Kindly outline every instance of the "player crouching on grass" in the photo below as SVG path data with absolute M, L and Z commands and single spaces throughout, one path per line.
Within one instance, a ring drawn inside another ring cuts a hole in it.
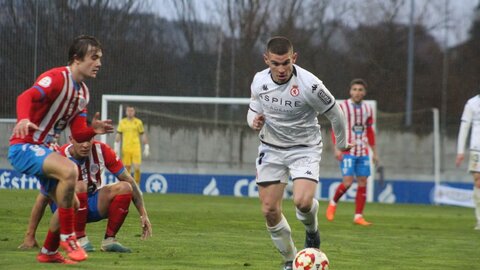
M 150 237 L 152 233 L 151 225 L 144 204 L 142 194 L 133 178 L 127 171 L 112 149 L 106 144 L 92 140 L 80 143 L 71 138 L 71 143 L 60 147 L 60 153 L 70 159 L 77 165 L 79 172 L 79 178 L 76 185 L 77 204 L 78 208 L 75 218 L 75 231 L 79 242 L 86 251 L 95 251 L 90 243 L 85 232 L 86 223 L 95 222 L 107 218 L 108 220 L 105 237 L 101 245 L 101 250 L 111 252 L 132 252 L 129 248 L 123 246 L 116 239 L 116 235 L 123 223 L 127 215 L 131 199 L 140 214 L 142 230 L 142 240 Z M 35 232 L 44 212 L 46 205 L 50 202 L 51 209 L 55 216 L 54 221 L 58 223 L 56 205 L 50 201 L 46 194 L 42 191 L 38 196 L 32 211 L 27 232 L 23 244 L 18 247 L 24 249 L 38 247 L 35 237 Z M 120 181 L 113 184 L 105 185 L 102 181 L 101 177 L 106 167 Z M 55 252 L 55 250 L 48 250 L 48 252 Z

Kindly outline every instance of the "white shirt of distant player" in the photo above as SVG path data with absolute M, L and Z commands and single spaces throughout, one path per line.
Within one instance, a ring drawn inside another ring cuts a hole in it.
M 470 136 L 470 149 L 473 150 L 480 151 L 480 95 L 476 95 L 476 96 L 469 99 L 466 104 L 461 118 L 462 123 L 466 123 L 468 127 L 472 128 Z M 464 143 L 460 142 L 459 148 L 465 149 L 464 148 L 466 137 L 466 135 L 462 142 Z M 460 137 L 459 139 L 461 142 L 462 140 Z
M 280 147 L 305 146 L 317 145 L 321 143 L 321 137 L 320 126 L 317 119 L 318 113 L 323 114 L 335 105 L 335 99 L 319 79 L 314 75 L 301 67 L 294 65 L 294 69 L 292 77 L 288 82 L 281 84 L 275 83 L 271 77 L 270 69 L 266 69 L 256 74 L 251 85 L 251 94 L 250 109 L 259 114 L 265 115 L 265 123 L 259 134 L 259 138 L 263 142 L 271 145 Z

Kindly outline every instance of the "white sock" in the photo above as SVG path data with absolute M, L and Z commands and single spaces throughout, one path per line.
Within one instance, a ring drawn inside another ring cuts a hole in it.
M 40 252 L 43 254 L 49 255 L 53 255 L 57 253 L 57 250 L 53 251 L 50 251 L 44 247 L 42 247 Z
M 474 187 L 473 197 L 475 209 L 476 218 L 477 220 L 477 224 L 480 224 L 480 188 Z
M 61 241 L 65 241 L 71 236 L 75 236 L 75 233 L 70 233 L 72 234 L 60 234 L 60 239 Z
M 282 213 L 282 218 L 280 222 L 276 225 L 272 227 L 267 226 L 267 230 L 269 231 L 272 240 L 276 248 L 280 252 L 284 259 L 284 261 L 293 261 L 297 252 L 292 240 L 291 233 L 291 229 L 286 219 Z
M 313 199 L 312 204 L 310 211 L 306 213 L 302 212 L 297 208 L 296 209 L 296 215 L 297 219 L 301 221 L 305 226 L 306 231 L 310 233 L 315 233 L 318 229 L 318 217 L 317 217 L 319 205 L 318 201 L 315 199 Z

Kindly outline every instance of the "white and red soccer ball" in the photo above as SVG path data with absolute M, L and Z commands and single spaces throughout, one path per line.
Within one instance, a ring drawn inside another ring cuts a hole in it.
M 314 248 L 307 248 L 298 252 L 293 262 L 293 270 L 329 270 L 329 261 L 327 257 L 323 252 L 318 249 Z

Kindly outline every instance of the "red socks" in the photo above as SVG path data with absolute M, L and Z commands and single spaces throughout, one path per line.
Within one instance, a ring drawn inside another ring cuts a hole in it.
M 59 246 L 60 236 L 60 235 L 58 231 L 56 233 L 49 230 L 48 231 L 43 247 L 49 251 L 47 252 L 53 252 L 57 250 Z
M 80 238 L 85 237 L 86 233 L 85 232 L 86 225 L 88 214 L 88 196 L 86 192 L 82 193 L 77 193 L 77 196 L 79 200 L 80 204 L 79 208 L 76 214 L 75 221 L 75 231 L 77 238 Z
M 345 187 L 343 183 L 339 183 L 341 184 L 337 187 L 333 200 L 336 204 L 337 203 L 343 195 L 343 194 L 349 189 Z
M 356 207 L 355 214 L 362 214 L 365 206 L 366 200 L 366 186 L 362 186 L 364 187 L 357 187 L 357 192 L 355 201 L 356 203 Z
M 58 208 L 58 212 L 60 227 L 60 234 L 70 235 L 73 234 L 74 230 L 74 217 L 75 219 L 74 213 L 74 209 L 73 207 L 71 208 Z
M 108 214 L 108 220 L 105 238 L 110 237 L 114 237 L 117 233 L 122 225 L 128 213 L 130 203 L 132 196 L 131 194 L 122 194 L 114 197 L 109 207 Z

